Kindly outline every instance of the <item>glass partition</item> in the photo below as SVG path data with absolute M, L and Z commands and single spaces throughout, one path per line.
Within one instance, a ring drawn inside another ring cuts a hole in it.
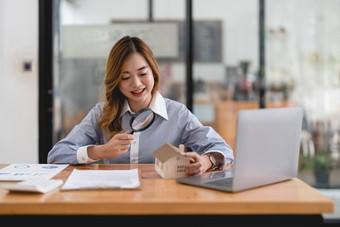
M 201 120 L 203 124 L 212 126 L 226 141 L 234 150 L 236 135 L 236 122 L 238 111 L 242 109 L 249 109 L 258 108 L 258 101 L 257 80 L 259 67 L 258 32 L 258 1 L 248 0 L 235 1 L 229 0 L 213 0 L 209 1 L 201 0 L 194 0 L 193 5 L 194 29 L 194 99 L 193 112 Z
M 340 44 L 340 17 L 337 13 L 340 9 L 340 2 L 335 0 L 278 0 L 274 1 L 265 1 L 265 66 L 266 108 L 290 107 L 301 106 L 304 110 L 304 122 L 301 136 L 300 163 L 298 177 L 317 188 L 335 188 L 340 186 Z M 237 119 L 238 110 L 259 108 L 259 56 L 259 1 L 246 0 L 238 1 L 213 0 L 211 1 L 197 0 L 193 2 L 194 28 L 194 61 L 194 112 L 204 124 L 213 126 L 234 149 Z
M 265 2 L 265 65 L 266 107 L 271 108 L 295 106 L 303 107 L 305 114 L 301 140 L 299 178 L 317 188 L 340 187 L 340 29 L 340 0 L 277 0 Z M 186 104 L 185 89 L 186 85 L 185 44 L 185 0 L 103 0 L 99 1 L 89 0 L 58 0 L 59 6 L 55 40 L 54 83 L 54 143 L 66 136 L 69 132 L 101 98 L 107 56 L 113 44 L 124 35 L 140 36 L 151 46 L 159 63 L 161 78 L 160 88 L 162 95 Z M 193 76 L 194 85 L 193 104 L 193 111 L 203 124 L 212 126 L 227 142 L 234 149 L 238 110 L 259 108 L 258 80 L 259 64 L 259 1 L 249 0 L 193 0 L 194 55 Z
M 340 2 L 335 0 L 278 0 L 276 1 L 266 1 L 266 74 L 267 98 L 268 102 L 280 103 L 289 102 L 303 107 L 305 115 L 301 140 L 299 178 L 308 183 L 318 188 L 340 187 L 340 101 L 340 17 L 339 13 L 340 7 Z
M 180 0 L 174 1 L 153 1 L 153 5 L 147 0 L 130 0 L 126 1 L 112 0 L 95 1 L 91 0 L 74 1 L 60 0 L 55 38 L 54 85 L 54 143 L 66 136 L 75 125 L 79 123 L 96 103 L 103 100 L 103 83 L 105 75 L 107 57 L 114 43 L 126 35 L 137 36 L 143 39 L 152 49 L 159 64 L 161 78 L 160 83 L 160 89 L 163 96 L 185 103 L 185 84 L 184 37 L 185 1 Z

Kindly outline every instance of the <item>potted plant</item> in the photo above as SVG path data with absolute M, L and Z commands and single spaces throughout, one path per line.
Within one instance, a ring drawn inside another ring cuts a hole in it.
M 327 187 L 329 184 L 329 175 L 331 170 L 335 168 L 335 163 L 331 156 L 330 150 L 328 149 L 324 152 L 319 152 L 315 154 L 314 159 L 314 174 L 316 182 L 316 185 L 322 187 Z
M 337 166 L 337 162 L 332 156 L 330 148 L 325 149 L 327 150 L 321 151 L 317 151 L 314 155 L 310 155 L 301 157 L 301 168 L 306 169 L 312 168 L 314 173 L 315 181 L 315 186 L 318 187 L 322 188 L 329 187 L 329 177 L 331 170 L 335 169 Z

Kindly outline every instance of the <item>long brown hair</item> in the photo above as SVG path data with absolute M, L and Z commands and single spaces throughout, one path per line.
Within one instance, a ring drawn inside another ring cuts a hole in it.
M 154 87 L 152 91 L 152 97 L 155 94 L 159 86 L 159 72 L 158 65 L 155 59 L 152 51 L 144 41 L 137 37 L 125 36 L 115 43 L 110 52 L 108 58 L 106 68 L 106 74 L 104 82 L 105 88 L 105 102 L 100 120 L 98 121 L 98 125 L 107 141 L 111 139 L 115 135 L 121 132 L 122 128 L 121 125 L 121 119 L 119 118 L 125 98 L 119 89 L 118 85 L 122 78 L 123 66 L 128 56 L 133 53 L 139 53 L 146 59 L 152 71 L 154 79 Z

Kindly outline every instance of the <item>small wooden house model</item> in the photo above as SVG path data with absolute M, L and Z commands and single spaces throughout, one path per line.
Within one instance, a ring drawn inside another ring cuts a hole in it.
M 184 177 L 186 176 L 186 172 L 185 165 L 189 164 L 191 159 L 185 156 L 184 157 L 185 150 L 185 146 L 181 144 L 178 148 L 174 146 L 169 143 L 166 143 L 160 147 L 153 152 L 153 154 L 155 157 L 155 169 L 158 174 L 163 178 L 175 178 Z

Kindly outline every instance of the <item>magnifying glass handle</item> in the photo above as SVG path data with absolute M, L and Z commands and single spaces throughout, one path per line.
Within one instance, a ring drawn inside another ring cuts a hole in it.
M 133 134 L 134 132 L 134 130 L 130 130 L 132 131 L 128 133 L 130 134 Z

